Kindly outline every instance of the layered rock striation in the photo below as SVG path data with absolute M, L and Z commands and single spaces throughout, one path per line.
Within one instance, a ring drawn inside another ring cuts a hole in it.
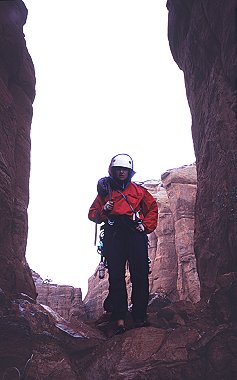
M 200 291 L 199 280 L 197 272 L 196 261 L 194 253 L 194 244 L 193 240 L 194 234 L 194 213 L 196 198 L 197 181 L 195 164 L 175 169 L 170 170 L 162 174 L 161 179 L 166 190 L 172 217 L 172 223 L 174 230 L 174 240 L 175 252 L 177 260 L 177 277 L 176 286 L 178 294 L 178 298 L 182 300 L 189 300 L 195 303 L 199 301 L 200 297 Z M 170 274 L 170 267 L 168 266 L 165 270 Z M 166 250 L 167 244 L 165 241 L 164 248 L 164 253 Z M 170 256 L 169 251 L 166 256 Z M 159 267 L 158 269 L 158 276 L 159 274 Z
M 74 319 L 78 319 L 85 320 L 86 318 L 85 306 L 82 300 L 82 293 L 80 288 L 74 288 L 73 286 L 65 285 L 61 285 L 45 282 L 36 272 L 32 271 L 33 278 L 36 286 L 37 296 L 37 303 L 50 307 L 54 311 L 63 318 L 68 321 L 72 321 Z

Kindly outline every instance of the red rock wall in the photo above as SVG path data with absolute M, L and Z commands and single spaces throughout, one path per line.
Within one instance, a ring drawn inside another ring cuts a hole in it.
M 196 261 L 194 253 L 194 213 L 196 197 L 197 182 L 195 165 L 191 165 L 175 169 L 170 170 L 164 173 L 161 178 L 164 186 L 166 190 L 173 219 L 174 229 L 174 241 L 177 260 L 177 279 L 176 286 L 178 294 L 180 300 L 188 300 L 194 302 L 198 302 L 200 299 L 200 293 L 199 280 L 197 272 Z M 167 269 L 169 273 L 169 266 Z
M 35 299 L 36 293 L 30 271 L 25 259 L 25 251 L 28 231 L 27 210 L 29 198 L 30 154 L 30 131 L 32 116 L 32 105 L 35 94 L 35 81 L 34 68 L 29 54 L 27 50 L 22 27 L 26 23 L 27 11 L 23 2 L 19 1 L 0 1 L 0 137 L 0 195 L 1 199 L 0 226 L 0 287 L 7 293 L 26 293 Z
M 163 186 L 159 186 L 153 194 L 153 196 L 157 199 L 159 210 L 158 221 L 158 225 L 155 231 L 149 235 L 149 256 L 151 260 L 151 268 L 152 272 L 149 277 L 150 289 L 150 293 L 164 292 L 173 300 L 178 300 L 177 283 L 177 258 L 175 246 L 175 230 L 173 217 L 167 192 Z
M 205 298 L 209 297 L 217 287 L 217 283 L 222 275 L 232 272 L 237 273 L 237 144 L 237 123 L 236 112 L 237 108 L 236 87 L 237 60 L 236 49 L 236 0 L 221 0 L 217 2 L 212 0 L 168 0 L 167 5 L 169 12 L 168 36 L 173 57 L 184 74 L 187 96 L 192 116 L 192 133 L 196 157 L 198 185 L 195 218 L 195 251 L 201 286 L 201 295 Z
M 80 288 L 74 288 L 73 286 L 65 285 L 61 285 L 49 283 L 45 283 L 43 280 L 36 272 L 32 271 L 33 278 L 36 286 L 37 294 L 37 301 L 39 304 L 49 306 L 52 310 L 58 314 L 63 318 L 68 321 L 72 321 L 74 319 L 78 320 L 79 319 L 83 320 L 87 318 L 86 317 L 85 307 L 82 301 L 82 293 Z

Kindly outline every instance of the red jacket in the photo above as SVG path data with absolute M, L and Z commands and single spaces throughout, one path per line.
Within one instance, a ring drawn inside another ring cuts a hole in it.
M 114 201 L 114 206 L 112 212 L 109 214 L 104 211 L 104 207 L 105 203 L 109 200 L 109 196 L 107 195 L 103 198 L 98 194 L 91 206 L 89 210 L 88 217 L 90 220 L 99 224 L 106 221 L 108 217 L 112 219 L 112 215 L 127 215 L 133 220 L 133 212 L 129 205 L 130 204 L 134 210 L 139 212 L 139 218 L 141 219 L 145 229 L 145 232 L 148 234 L 155 230 L 157 225 L 158 213 L 158 207 L 156 202 L 152 195 L 143 187 L 133 182 L 129 182 L 131 183 L 121 192 L 126 196 L 127 200 L 116 190 L 112 190 L 111 198 L 110 200 Z

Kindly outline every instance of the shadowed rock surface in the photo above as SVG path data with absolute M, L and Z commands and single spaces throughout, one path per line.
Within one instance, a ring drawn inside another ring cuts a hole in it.
M 192 116 L 192 131 L 197 167 L 198 186 L 195 215 L 195 250 L 201 285 L 202 297 L 208 298 L 217 287 L 218 277 L 232 271 L 236 272 L 237 262 L 237 185 L 236 167 L 237 161 L 236 74 L 237 70 L 236 49 L 236 0 L 221 0 L 214 4 L 213 0 L 169 0 L 167 3 L 169 11 L 169 20 L 168 33 L 171 51 L 176 62 L 184 74 L 187 96 Z
M 197 302 L 182 299 L 188 294 L 197 297 L 190 291 L 194 273 L 194 261 L 189 259 L 191 240 L 187 238 L 184 249 L 180 245 L 177 253 L 177 279 L 170 286 L 172 290 L 177 282 L 176 294 L 180 299 L 168 302 L 158 294 L 152 295 L 149 306 L 150 327 L 135 329 L 129 314 L 126 323 L 128 330 L 121 336 L 113 336 L 113 325 L 109 320 L 109 314 L 104 314 L 95 320 L 84 322 L 78 318 L 68 322 L 52 310 L 35 303 L 36 293 L 31 273 L 25 260 L 25 248 L 27 237 L 27 215 L 30 160 L 30 129 L 35 81 L 33 66 L 26 48 L 22 27 L 26 19 L 27 12 L 22 0 L 0 1 L 0 126 L 1 130 L 0 181 L 1 209 L 0 234 L 1 239 L 0 298 L 0 379 L 55 380 L 145 379 L 158 380 L 232 380 L 237 378 L 237 349 L 236 218 L 236 56 L 236 1 L 188 0 L 169 0 L 169 38 L 171 50 L 174 58 L 184 73 L 188 99 L 192 116 L 192 129 L 197 165 L 197 199 L 195 209 L 195 234 L 194 245 L 202 299 Z M 167 182 L 166 188 L 170 204 L 166 211 L 175 215 L 173 226 L 170 232 L 170 243 L 174 243 L 173 230 L 182 233 L 189 224 L 190 213 L 183 214 L 189 201 L 180 203 L 180 207 L 173 207 L 177 194 L 183 199 L 183 190 L 177 188 L 174 179 Z M 191 185 L 188 200 L 194 193 Z M 184 278 L 184 288 L 179 279 Z M 168 180 L 166 174 L 162 181 Z M 192 277 L 187 275 L 190 270 Z
M 49 308 L 45 308 L 39 304 L 35 304 L 33 300 L 21 294 L 18 299 L 10 300 L 1 292 L 1 299 L 0 308 L 1 312 L 0 325 L 0 378 L 5 380 L 24 379 L 31 380 L 51 378 L 52 379 L 63 380 L 68 379 L 73 380 L 79 379 L 77 371 L 73 361 L 74 354 L 80 357 L 90 353 L 99 344 L 105 339 L 99 331 L 80 321 L 72 323 L 65 320 Z
M 29 198 L 30 152 L 30 130 L 32 118 L 32 104 L 35 94 L 35 80 L 33 63 L 27 50 L 23 32 L 23 28 L 27 15 L 27 10 L 22 1 L 1 1 L 0 6 L 0 136 L 0 194 L 1 200 L 0 209 L 0 288 L 12 293 L 25 292 L 35 299 L 36 293 L 30 270 L 25 259 L 25 252 L 28 230 L 27 210 Z

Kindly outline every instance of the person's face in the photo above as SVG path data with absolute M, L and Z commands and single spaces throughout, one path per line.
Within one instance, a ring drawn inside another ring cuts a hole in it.
M 128 168 L 120 167 L 115 167 L 115 173 L 116 179 L 118 179 L 122 181 L 126 180 L 127 179 L 129 174 L 129 170 Z

